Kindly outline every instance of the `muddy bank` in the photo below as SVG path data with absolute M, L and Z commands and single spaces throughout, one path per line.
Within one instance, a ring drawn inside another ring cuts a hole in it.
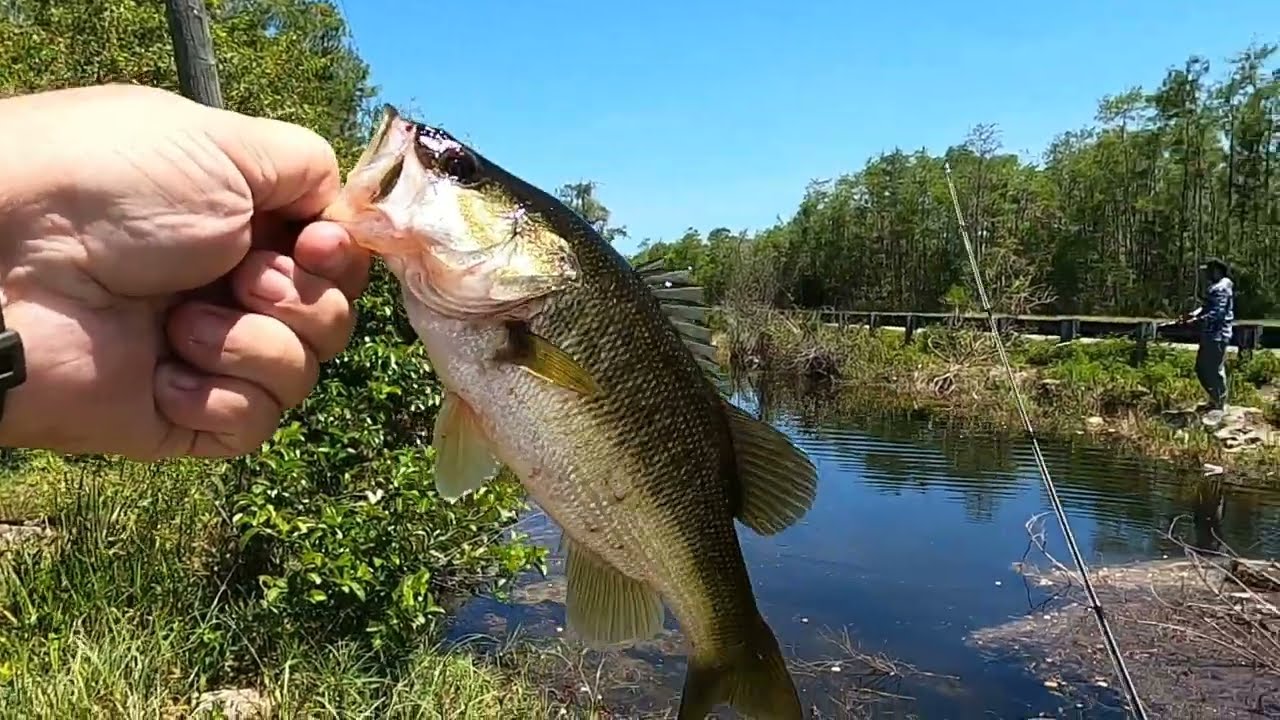
M 1187 557 L 1091 569 L 1091 577 L 1126 660 L 1126 664 L 1151 717 L 1175 719 L 1280 717 L 1280 583 L 1280 566 L 1252 563 L 1242 566 L 1225 557 L 1190 553 Z M 990 656 L 1023 661 L 1051 689 L 1089 709 L 1123 708 L 1125 703 L 1095 619 L 1076 575 L 1050 559 L 1040 567 L 1023 563 L 1015 567 L 1031 586 L 1053 593 L 1053 599 L 1026 616 L 970 634 L 969 641 Z

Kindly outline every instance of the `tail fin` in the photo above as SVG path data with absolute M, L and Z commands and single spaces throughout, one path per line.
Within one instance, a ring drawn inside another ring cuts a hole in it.
M 707 658 L 690 657 L 677 720 L 703 720 L 718 703 L 726 702 L 743 715 L 754 720 L 803 720 L 804 715 L 796 688 L 788 671 L 775 636 L 763 618 L 759 618 L 756 626 L 747 636 L 740 652 L 731 657 Z

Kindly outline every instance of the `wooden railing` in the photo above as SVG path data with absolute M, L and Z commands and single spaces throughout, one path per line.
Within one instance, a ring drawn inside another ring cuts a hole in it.
M 1199 327 L 1190 324 L 1174 325 L 1171 318 L 1101 316 L 1023 315 L 997 314 L 997 325 L 1002 331 L 1053 337 L 1065 342 L 1080 338 L 1128 338 L 1137 342 L 1141 357 L 1148 341 L 1161 340 L 1177 343 L 1196 344 L 1199 338 Z M 794 317 L 799 317 L 841 327 L 900 328 L 904 333 L 904 341 L 911 342 L 916 331 L 932 325 L 988 328 L 987 315 L 979 313 L 846 311 L 801 309 L 776 311 Z M 664 309 L 679 326 L 704 335 L 709 343 L 708 315 L 714 311 L 724 311 L 728 308 L 706 306 L 704 289 L 694 284 L 690 273 L 684 270 L 668 271 L 659 260 L 637 267 L 644 280 L 665 303 Z M 1234 322 L 1232 344 L 1246 356 L 1259 348 L 1280 348 L 1280 319 L 1239 319 Z
M 1062 343 L 1079 338 L 1129 338 L 1141 344 L 1158 339 L 1176 343 L 1196 344 L 1199 338 L 1199 328 L 1194 324 L 1171 325 L 1172 318 L 996 314 L 996 320 L 999 330 L 1021 334 L 1057 337 Z M 916 330 L 931 325 L 989 328 L 987 315 L 979 313 L 836 311 L 830 310 L 795 310 L 784 312 L 816 319 L 821 322 L 838 326 L 894 327 L 903 329 L 908 342 Z M 1234 321 L 1232 344 L 1246 354 L 1257 349 L 1280 347 L 1280 319 L 1246 319 Z

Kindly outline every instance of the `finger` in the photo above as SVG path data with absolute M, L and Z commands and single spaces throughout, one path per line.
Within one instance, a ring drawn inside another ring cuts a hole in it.
M 256 210 L 275 211 L 286 217 L 301 219 L 314 217 L 337 197 L 340 181 L 339 170 L 333 148 L 320 136 L 307 128 L 287 122 L 245 115 L 225 110 L 210 108 L 211 118 L 206 130 L 237 167 L 250 187 Z
M 370 254 L 354 244 L 346 230 L 336 223 L 317 221 L 306 226 L 299 235 L 292 253 L 295 262 L 306 271 L 333 282 L 349 299 L 354 300 L 364 291 L 368 282 L 370 263 Z
M 316 356 L 291 329 L 278 319 L 263 314 L 249 314 L 207 303 L 189 302 L 175 308 L 168 314 L 167 329 L 170 344 L 176 354 L 196 369 L 212 375 L 222 375 L 248 381 L 266 390 L 280 407 L 289 408 L 301 403 L 318 381 L 319 371 Z
M 196 432 L 188 454 L 207 457 L 227 457 L 252 452 L 270 437 L 278 425 L 283 410 L 265 390 L 250 382 L 232 377 L 204 375 L 175 362 L 166 362 L 158 366 L 155 374 L 154 391 L 157 410 L 174 425 Z
M 303 270 L 288 256 L 254 250 L 232 274 L 232 283 L 238 301 L 251 311 L 272 316 L 291 328 L 313 351 L 321 361 L 327 361 L 343 350 L 350 338 L 355 322 L 354 307 L 345 294 L 331 282 Z

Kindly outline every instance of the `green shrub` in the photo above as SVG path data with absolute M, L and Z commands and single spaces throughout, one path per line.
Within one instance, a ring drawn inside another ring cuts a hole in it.
M 1256 352 L 1248 360 L 1242 361 L 1237 360 L 1234 370 L 1240 376 L 1242 380 L 1257 387 L 1280 382 L 1280 353 L 1264 351 Z
M 325 368 L 319 386 L 302 406 L 290 413 L 281 429 L 259 453 L 235 464 L 234 520 L 251 570 L 262 590 L 258 598 L 266 622 L 282 623 L 306 631 L 367 638 L 380 648 L 401 648 L 429 626 L 430 617 L 441 613 L 441 594 L 464 592 L 491 580 L 503 581 L 544 561 L 545 552 L 522 541 L 520 536 L 501 537 L 523 505 L 524 494 L 518 483 L 505 475 L 455 504 L 443 500 L 435 493 L 430 433 L 442 393 L 421 346 L 400 308 L 399 287 L 380 264 L 360 305 L 360 318 L 350 348 Z

